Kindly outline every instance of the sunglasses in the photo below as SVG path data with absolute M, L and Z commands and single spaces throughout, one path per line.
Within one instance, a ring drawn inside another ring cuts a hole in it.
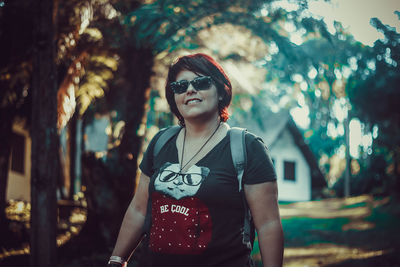
M 189 86 L 189 84 L 193 84 L 192 85 L 196 91 L 202 90 L 206 90 L 210 88 L 212 82 L 212 78 L 209 76 L 203 76 L 195 78 L 191 81 L 183 80 L 170 83 L 170 87 L 172 91 L 176 94 L 181 94 L 186 92 Z
M 202 174 L 196 173 L 177 173 L 172 171 L 166 170 L 161 173 L 158 179 L 162 182 L 171 182 L 179 177 L 181 177 L 183 183 L 190 186 L 196 186 L 200 184 L 205 178 L 206 177 Z

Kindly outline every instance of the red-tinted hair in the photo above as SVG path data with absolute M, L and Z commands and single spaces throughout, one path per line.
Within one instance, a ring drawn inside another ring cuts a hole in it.
M 174 96 L 174 94 L 170 88 L 170 83 L 176 81 L 176 78 L 179 73 L 184 70 L 192 71 L 198 75 L 210 76 L 213 80 L 215 85 L 216 85 L 218 97 L 223 99 L 218 102 L 218 109 L 221 121 L 226 122 L 229 117 L 228 108 L 230 104 L 232 96 L 232 88 L 231 83 L 220 64 L 216 62 L 213 58 L 205 54 L 198 53 L 191 55 L 183 56 L 179 58 L 170 66 L 167 78 L 165 90 L 167 100 L 171 110 L 175 114 L 179 120 L 181 125 L 184 126 L 184 120 L 177 108 Z

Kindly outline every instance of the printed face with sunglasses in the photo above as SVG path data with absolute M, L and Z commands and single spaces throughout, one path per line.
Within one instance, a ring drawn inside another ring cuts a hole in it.
M 198 118 L 198 116 L 212 116 L 209 118 L 218 118 L 219 115 L 218 110 L 218 96 L 217 89 L 211 77 L 204 75 L 199 75 L 191 71 L 183 70 L 177 75 L 176 80 L 170 84 L 170 88 L 174 93 L 175 102 L 180 113 L 184 119 Z
M 207 177 L 210 171 L 207 167 L 201 167 L 194 165 L 188 169 L 187 173 L 180 173 L 179 164 L 173 164 L 168 162 L 160 168 L 160 172 L 157 177 L 154 183 L 156 190 L 164 193 L 178 200 L 184 197 L 192 196 L 196 194 L 205 178 Z

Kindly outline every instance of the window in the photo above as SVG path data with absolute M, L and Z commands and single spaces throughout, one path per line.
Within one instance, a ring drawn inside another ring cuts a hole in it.
M 295 170 L 295 162 L 291 161 L 284 161 L 284 180 L 291 181 L 296 181 Z
M 20 134 L 14 133 L 13 134 L 12 138 L 11 165 L 11 170 L 19 173 L 24 174 L 25 172 L 25 136 Z

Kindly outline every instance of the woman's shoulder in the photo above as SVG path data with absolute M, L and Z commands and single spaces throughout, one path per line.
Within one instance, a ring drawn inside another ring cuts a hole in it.
M 263 143 L 261 144 L 265 145 L 263 139 L 261 137 L 250 131 L 246 130 L 245 133 L 245 139 L 247 144 L 251 144 L 255 142 L 258 143 Z
M 244 137 L 245 145 L 246 149 L 244 150 L 249 151 L 260 150 L 260 149 L 264 150 L 264 148 L 268 148 L 267 147 L 262 138 L 256 134 L 252 132 L 247 130 L 248 129 L 237 127 L 233 127 L 240 130 L 244 132 Z M 241 138 L 237 138 L 233 139 L 235 140 L 234 142 L 240 143 L 239 139 L 240 140 L 244 140 Z M 231 139 L 230 137 L 231 142 L 233 141 L 232 136 L 231 134 Z
M 246 145 L 249 146 L 249 144 L 255 143 L 259 143 L 264 144 L 264 142 L 262 138 L 254 133 L 245 128 L 239 127 L 230 127 L 229 130 L 231 135 L 233 134 L 232 131 L 234 129 L 238 132 L 243 131 L 244 133 Z

